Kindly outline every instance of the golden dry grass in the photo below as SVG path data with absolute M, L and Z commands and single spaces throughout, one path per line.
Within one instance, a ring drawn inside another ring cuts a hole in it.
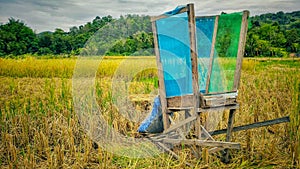
M 233 141 L 241 143 L 242 150 L 232 152 L 232 159 L 230 164 L 224 164 L 214 155 L 205 156 L 204 160 L 192 158 L 192 153 L 186 148 L 178 152 L 181 160 L 173 160 L 169 154 L 162 154 L 153 158 L 137 159 L 119 156 L 106 151 L 92 141 L 83 130 L 79 123 L 73 106 L 72 93 L 72 77 L 76 59 L 50 59 L 46 60 L 40 59 L 29 58 L 21 60 L 0 59 L 0 168 L 185 168 L 185 161 L 188 161 L 198 168 L 296 168 L 300 166 L 300 119 L 299 115 L 300 109 L 300 60 L 270 60 L 244 59 L 243 68 L 238 100 L 241 106 L 235 117 L 235 126 L 272 119 L 284 116 L 290 115 L 291 122 L 272 126 L 237 132 L 233 134 Z M 139 124 L 118 117 L 118 110 L 114 105 L 110 89 L 112 77 L 119 66 L 126 60 L 126 64 L 133 69 L 138 65 L 150 68 L 136 74 L 132 69 L 126 69 L 118 75 L 130 78 L 129 91 L 133 94 L 149 94 L 157 89 L 156 70 L 151 68 L 155 65 L 155 59 L 150 57 L 146 59 L 128 59 L 120 57 L 112 59 L 104 59 L 97 72 L 96 87 L 97 102 L 102 109 L 107 121 L 122 133 L 138 137 L 136 130 Z M 228 114 L 223 115 L 224 123 L 218 124 L 221 128 L 225 127 Z M 222 135 L 215 138 L 222 140 L 226 136 Z M 142 109 L 143 104 L 135 106 Z

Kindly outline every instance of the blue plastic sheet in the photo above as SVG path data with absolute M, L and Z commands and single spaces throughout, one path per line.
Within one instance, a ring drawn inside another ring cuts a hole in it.
M 197 17 L 196 20 L 196 32 L 197 42 L 198 62 L 198 80 L 199 88 L 200 92 L 205 93 L 207 76 L 208 72 L 210 56 L 211 52 L 213 34 L 214 30 L 215 19 L 215 15 L 210 17 Z
M 162 66 L 163 67 L 166 93 L 167 98 L 175 96 L 180 96 L 188 94 L 192 94 L 192 75 L 191 71 L 190 48 L 190 43 L 189 32 L 188 19 L 187 12 L 175 15 L 165 18 L 156 21 L 157 32 L 159 49 Z
M 161 105 L 159 97 L 156 97 L 154 100 L 153 107 L 151 112 L 147 117 L 141 124 L 138 129 L 138 132 L 145 133 L 145 132 L 150 133 L 159 133 L 163 131 L 163 125 L 162 116 Z
M 163 13 L 166 15 L 173 15 L 177 14 L 180 10 L 186 7 L 185 5 L 180 5 L 182 6 L 177 6 L 174 10 Z

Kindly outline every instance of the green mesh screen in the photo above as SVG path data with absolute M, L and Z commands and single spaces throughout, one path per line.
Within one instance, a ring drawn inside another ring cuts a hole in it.
M 225 92 L 233 90 L 234 79 L 234 75 L 236 67 L 236 63 L 240 33 L 243 12 L 240 13 L 224 14 L 220 15 L 218 23 L 218 27 L 216 40 L 214 57 L 213 62 L 211 76 L 209 89 L 209 93 L 214 92 Z
M 188 17 L 186 12 L 180 14 L 172 15 L 166 18 L 160 19 L 156 21 L 157 34 L 159 50 L 162 66 L 164 74 L 164 79 L 166 94 L 167 98 L 175 96 L 180 96 L 193 93 L 192 86 L 192 80 L 190 52 L 190 41 L 189 34 Z

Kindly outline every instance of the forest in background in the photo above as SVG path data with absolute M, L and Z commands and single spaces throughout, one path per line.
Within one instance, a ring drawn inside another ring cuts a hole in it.
M 114 18 L 110 15 L 102 17 L 97 16 L 94 20 L 83 25 L 71 27 L 68 32 L 58 28 L 53 32 L 48 31 L 46 32 L 37 33 L 29 27 L 22 21 L 13 18 L 9 18 L 7 23 L 0 25 L 0 57 L 19 57 L 25 54 L 29 54 L 38 56 L 49 55 L 58 55 L 68 57 L 81 54 L 84 48 L 86 43 L 99 29 L 104 28 L 109 24 L 117 23 L 121 26 L 118 29 L 126 29 L 130 31 L 126 37 L 107 36 L 106 38 L 115 38 L 114 44 L 104 54 L 108 56 L 131 55 L 154 55 L 152 51 L 147 49 L 153 49 L 153 38 L 151 30 L 151 24 L 149 16 L 129 14 L 118 18 Z M 300 11 L 285 13 L 281 11 L 276 13 L 269 13 L 250 17 L 251 25 L 247 35 L 247 39 L 245 57 L 279 57 L 298 56 L 300 55 Z M 118 30 L 110 30 L 114 32 L 118 32 Z M 122 25 L 127 25 L 123 28 Z

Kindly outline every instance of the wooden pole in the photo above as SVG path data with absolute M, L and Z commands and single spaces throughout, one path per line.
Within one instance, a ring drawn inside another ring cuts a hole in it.
M 238 87 L 239 87 L 241 72 L 242 64 L 242 60 L 244 55 L 246 40 L 247 31 L 248 27 L 248 21 L 249 11 L 244 11 L 243 14 L 242 18 L 242 22 L 241 26 L 240 35 L 238 49 L 236 64 L 236 68 L 235 72 L 234 79 L 233 91 L 237 91 Z
M 239 143 L 230 142 L 218 141 L 207 140 L 189 139 L 179 139 L 165 138 L 161 140 L 164 142 L 162 143 L 177 144 L 175 145 L 181 144 L 190 145 L 194 145 L 206 147 L 219 147 L 235 149 L 241 149 L 241 147 Z
M 190 50 L 192 69 L 192 77 L 193 97 L 193 113 L 196 114 L 199 106 L 199 94 L 198 75 L 198 67 L 197 58 L 198 60 L 197 51 L 196 40 L 195 19 L 194 6 L 193 4 L 189 4 L 187 5 L 188 11 L 188 22 L 189 26 L 190 46 Z M 198 120 L 197 120 L 195 125 L 196 131 L 198 136 L 201 136 L 201 133 L 199 116 L 197 116 Z
M 289 116 L 284 117 L 271 120 L 249 124 L 236 127 L 235 126 L 232 130 L 232 132 L 242 131 L 243 130 L 247 130 L 255 128 L 268 126 L 282 123 L 289 122 L 290 122 L 290 120 Z M 213 135 L 217 135 L 226 133 L 227 131 L 227 129 L 221 129 L 223 130 L 218 130 L 209 132 L 209 134 L 213 136 Z
M 152 26 L 154 41 L 154 45 L 156 57 L 157 66 L 158 70 L 159 86 L 159 90 L 160 100 L 162 108 L 162 112 L 163 120 L 164 131 L 169 128 L 170 124 L 168 116 L 167 102 L 166 97 L 165 85 L 164 80 L 163 67 L 161 62 L 159 49 L 157 28 L 156 26 L 156 22 L 154 21 L 152 22 Z
M 226 142 L 230 142 L 231 138 L 231 135 L 233 127 L 234 117 L 236 109 L 230 109 L 228 121 L 228 123 L 226 137 Z M 226 151 L 224 158 L 225 158 L 225 162 L 228 162 L 229 160 L 229 150 L 227 149 L 225 149 L 225 153 Z
M 213 64 L 214 58 L 215 45 L 217 33 L 218 25 L 219 16 L 216 16 L 214 25 L 214 30 L 213 34 L 211 47 L 210 56 L 208 71 L 206 85 L 206 94 L 210 93 L 209 92 L 209 88 L 211 76 Z
M 199 95 L 198 76 L 198 68 L 197 57 L 198 59 L 197 53 L 196 38 L 195 21 L 194 6 L 193 4 L 189 4 L 187 5 L 188 11 L 188 19 L 189 27 L 190 45 L 190 50 L 192 69 L 192 82 L 194 101 L 194 105 L 195 111 L 194 110 L 195 114 L 199 105 Z

